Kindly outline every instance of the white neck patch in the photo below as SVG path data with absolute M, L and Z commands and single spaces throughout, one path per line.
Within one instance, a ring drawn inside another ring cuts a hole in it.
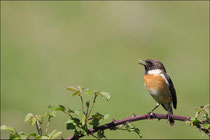
M 160 69 L 156 69 L 154 70 L 150 70 L 149 69 L 148 74 L 152 74 L 156 75 L 161 73 L 162 71 Z

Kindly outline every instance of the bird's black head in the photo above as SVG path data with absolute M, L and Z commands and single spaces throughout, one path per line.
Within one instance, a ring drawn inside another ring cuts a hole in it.
M 145 70 L 145 74 L 146 74 L 150 71 L 155 70 L 159 70 L 166 73 L 165 67 L 164 66 L 162 62 L 158 60 L 152 59 L 149 59 L 145 60 L 138 60 L 142 63 L 138 63 L 144 66 Z

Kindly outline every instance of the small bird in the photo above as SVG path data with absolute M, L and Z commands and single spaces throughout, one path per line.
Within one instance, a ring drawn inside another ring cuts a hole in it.
M 165 68 L 162 62 L 154 59 L 149 59 L 145 60 L 138 60 L 142 63 L 138 63 L 144 66 L 145 70 L 144 83 L 146 88 L 157 103 L 157 104 L 155 107 L 149 114 L 153 113 L 154 110 L 161 104 L 166 111 L 168 112 L 167 116 L 171 126 L 175 125 L 174 124 L 174 121 L 171 116 L 171 115 L 173 115 L 172 105 L 176 110 L 177 104 L 177 102 L 176 91 L 174 87 L 173 83 L 171 79 L 167 73 Z

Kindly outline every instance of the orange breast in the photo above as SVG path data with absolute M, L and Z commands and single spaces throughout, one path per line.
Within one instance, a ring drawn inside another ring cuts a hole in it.
M 165 84 L 165 79 L 159 74 L 156 75 L 152 74 L 148 74 L 150 75 L 145 75 L 144 78 L 145 87 L 150 91 L 152 89 L 158 90 L 162 90 L 167 87 L 166 82 Z

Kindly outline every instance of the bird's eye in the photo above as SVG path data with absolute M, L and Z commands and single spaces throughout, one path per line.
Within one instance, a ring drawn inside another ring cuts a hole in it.
M 150 66 L 153 66 L 153 63 L 152 62 L 148 62 L 149 67 Z

